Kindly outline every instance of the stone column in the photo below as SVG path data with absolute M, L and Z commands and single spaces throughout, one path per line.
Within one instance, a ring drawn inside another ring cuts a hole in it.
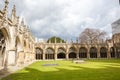
M 77 52 L 77 59 L 81 59 L 79 57 L 79 52 Z
M 98 48 L 97 57 L 97 58 L 101 58 L 100 55 L 100 48 Z
M 110 53 L 110 48 L 108 48 L 107 54 L 107 58 L 111 58 Z
M 66 56 L 66 60 L 68 60 L 69 59 L 68 54 L 67 52 Z
M 90 48 L 88 48 L 87 57 L 89 60 L 90 58 Z
M 43 55 L 42 56 L 44 61 L 45 59 L 45 50 L 43 50 Z
M 54 54 L 54 59 L 57 60 L 57 53 Z

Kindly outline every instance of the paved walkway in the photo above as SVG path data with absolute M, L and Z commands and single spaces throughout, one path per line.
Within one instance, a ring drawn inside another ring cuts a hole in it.
M 4 77 L 5 77 L 11 74 L 12 73 L 16 72 L 18 70 L 23 69 L 23 68 L 28 66 L 34 62 L 36 61 L 33 61 L 27 64 L 21 65 L 23 66 L 13 66 L 15 67 L 11 66 L 10 66 L 6 69 L 0 68 L 0 80 Z

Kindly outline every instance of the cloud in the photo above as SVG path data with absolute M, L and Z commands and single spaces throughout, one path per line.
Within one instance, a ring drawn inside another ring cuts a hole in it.
M 111 27 L 111 23 L 120 18 L 120 7 L 118 1 L 119 0 L 10 0 L 9 11 L 13 4 L 16 4 L 17 10 L 17 14 L 21 16 L 25 17 L 26 23 L 28 25 L 29 25 L 34 35 L 39 38 L 44 38 L 46 39 L 52 36 L 57 36 L 61 37 L 65 39 L 68 38 L 70 41 L 70 37 L 74 39 L 79 36 L 79 35 L 84 29 L 88 27 L 97 28 L 105 30 L 111 35 L 112 32 Z M 4 5 L 0 5 L 1 9 L 3 6 Z M 3 4 L 3 2 L 0 2 L 0 4 Z

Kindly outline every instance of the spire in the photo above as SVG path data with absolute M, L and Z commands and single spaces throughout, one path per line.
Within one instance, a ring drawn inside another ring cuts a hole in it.
M 16 7 L 17 6 L 13 5 L 12 14 L 14 16 L 16 16 Z
M 7 11 L 9 2 L 8 0 L 5 0 L 5 3 L 3 11 L 5 11 L 3 12 Z
M 22 26 L 26 25 L 24 23 L 24 19 L 22 17 L 21 26 Z
M 9 1 L 7 0 L 5 0 L 5 3 L 3 11 L 4 13 L 4 18 L 7 19 L 7 17 L 8 7 Z
M 78 43 L 79 39 L 78 41 L 78 37 L 76 37 L 76 43 Z

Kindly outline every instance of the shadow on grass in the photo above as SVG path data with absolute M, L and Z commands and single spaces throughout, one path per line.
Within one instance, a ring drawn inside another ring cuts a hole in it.
M 75 70 L 70 70 L 58 67 L 56 67 L 54 68 L 58 70 L 59 71 L 44 72 L 37 69 L 31 68 L 25 68 L 25 72 L 20 72 L 12 74 L 0 80 L 120 80 L 120 65 L 119 67 L 115 67 L 105 66 L 105 68 L 96 68 L 98 69 L 92 68 L 77 66 L 69 66 L 71 67 L 77 69 Z

